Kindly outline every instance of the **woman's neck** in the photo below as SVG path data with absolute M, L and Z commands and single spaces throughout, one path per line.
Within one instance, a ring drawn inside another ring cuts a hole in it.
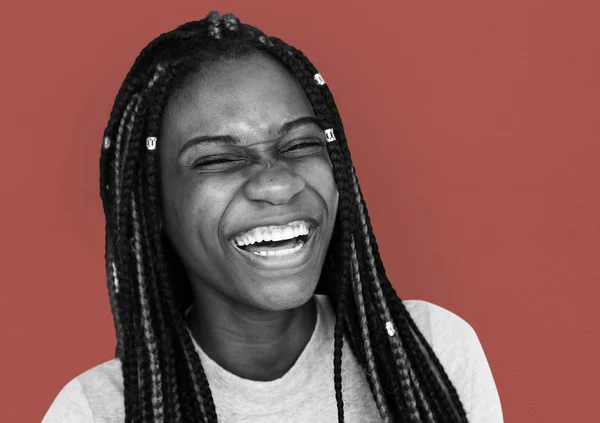
M 208 356 L 226 370 L 244 379 L 260 381 L 270 381 L 282 377 L 294 364 L 308 343 L 315 328 L 317 317 L 316 303 L 314 297 L 304 304 L 294 309 L 281 311 L 266 311 L 237 306 L 221 298 L 208 298 L 204 294 L 200 301 L 194 300 L 194 306 L 187 318 L 187 324 L 194 338 Z

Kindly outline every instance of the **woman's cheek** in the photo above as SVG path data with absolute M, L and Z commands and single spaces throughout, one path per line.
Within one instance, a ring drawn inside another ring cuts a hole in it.
M 243 175 L 223 172 L 214 172 L 196 177 L 187 190 L 184 201 L 184 208 L 197 217 L 201 216 L 203 221 L 211 221 L 215 224 L 215 219 L 218 221 L 225 211 L 234 200 L 245 180 Z
M 337 191 L 335 184 L 332 165 L 327 156 L 323 155 L 324 156 L 317 156 L 308 160 L 301 162 L 297 169 L 297 173 L 301 175 L 314 187 L 318 190 L 321 190 L 329 188 L 329 190 L 334 189 Z

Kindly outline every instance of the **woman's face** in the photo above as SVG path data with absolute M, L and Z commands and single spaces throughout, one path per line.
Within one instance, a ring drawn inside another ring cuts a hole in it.
M 216 63 L 196 75 L 182 88 L 172 94 L 166 107 L 159 140 L 165 231 L 186 267 L 195 295 L 200 298 L 217 298 L 264 310 L 284 310 L 303 305 L 314 293 L 324 261 L 336 218 L 338 197 L 323 131 L 317 124 L 310 104 L 297 80 L 280 64 L 268 57 L 258 54 L 250 57 Z

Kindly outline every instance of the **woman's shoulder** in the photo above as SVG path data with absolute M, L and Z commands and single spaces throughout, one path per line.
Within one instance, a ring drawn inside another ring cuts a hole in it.
M 435 353 L 457 391 L 469 418 L 471 422 L 501 423 L 503 420 L 499 396 L 491 370 L 481 343 L 478 336 L 472 326 L 464 319 L 458 315 L 438 305 L 422 300 L 404 300 L 403 303 L 419 329 Z
M 123 394 L 123 383 L 120 359 L 112 359 L 96 366 L 84 372 L 67 383 L 61 390 L 46 413 L 42 423 L 51 423 L 60 422 L 69 423 L 108 422 L 123 421 L 124 417 Z
M 467 321 L 457 314 L 445 308 L 431 302 L 420 300 L 402 300 L 404 305 L 417 326 L 433 348 L 452 345 L 455 347 L 461 346 L 456 344 L 463 344 L 478 341 L 477 336 L 474 329 Z
M 484 355 L 478 336 L 472 326 L 464 319 L 457 314 L 436 304 L 422 300 L 402 300 L 408 312 L 425 339 L 433 350 L 443 366 L 447 369 L 448 373 L 454 373 L 459 377 L 464 377 L 466 369 L 471 367 L 473 363 L 481 360 Z

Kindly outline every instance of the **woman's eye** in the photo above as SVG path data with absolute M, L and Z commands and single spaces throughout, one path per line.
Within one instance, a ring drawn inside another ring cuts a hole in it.
M 193 168 L 197 169 L 212 170 L 228 169 L 240 165 L 245 161 L 243 159 L 234 157 L 215 157 L 213 158 L 208 158 L 202 159 L 198 161 L 193 164 Z
M 322 141 L 314 139 L 316 140 L 308 140 L 296 143 L 285 150 L 285 152 L 298 153 L 311 153 L 319 150 L 322 146 Z
M 212 165 L 216 164 L 227 163 L 232 161 L 234 160 L 228 159 L 221 158 L 217 159 L 206 161 L 201 162 L 196 165 Z

